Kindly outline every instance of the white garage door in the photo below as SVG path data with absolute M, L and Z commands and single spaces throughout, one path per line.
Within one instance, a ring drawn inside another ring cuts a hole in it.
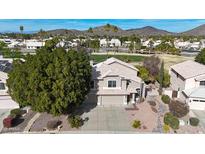
M 101 105 L 106 106 L 123 106 L 123 102 L 124 96 L 98 96 L 101 97 Z
M 193 101 L 189 103 L 189 105 L 190 109 L 195 110 L 205 110 L 205 102 L 195 102 Z

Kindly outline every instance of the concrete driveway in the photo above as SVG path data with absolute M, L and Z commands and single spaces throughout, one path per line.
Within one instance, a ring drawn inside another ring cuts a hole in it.
M 108 107 L 98 106 L 91 109 L 87 112 L 85 112 L 82 114 L 82 118 L 84 119 L 88 119 L 80 129 L 81 129 L 81 131 L 91 132 L 93 133 L 97 132 L 104 133 L 102 132 L 108 133 L 106 132 L 113 133 L 118 133 L 122 132 L 123 133 L 127 132 L 131 132 L 135 131 L 136 133 L 136 129 L 132 128 L 132 120 L 130 116 L 127 112 L 124 107 L 118 107 L 112 106 Z

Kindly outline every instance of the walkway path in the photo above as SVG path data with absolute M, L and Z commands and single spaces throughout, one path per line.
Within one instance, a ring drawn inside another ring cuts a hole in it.
M 34 122 L 39 118 L 41 114 L 40 113 L 36 113 L 34 117 L 30 120 L 24 130 L 24 132 L 29 132 L 30 129 Z
M 155 100 L 159 105 L 158 107 L 158 111 L 157 115 L 158 113 L 157 117 L 158 115 L 157 122 L 157 127 L 152 131 L 154 132 L 163 133 L 163 122 L 161 118 L 164 114 L 166 111 L 166 109 L 163 104 L 160 98 L 161 97 L 156 97 Z

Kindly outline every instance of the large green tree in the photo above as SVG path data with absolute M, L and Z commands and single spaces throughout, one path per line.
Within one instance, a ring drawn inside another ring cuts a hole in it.
M 31 106 L 33 110 L 40 112 L 47 112 L 52 114 L 57 115 L 65 113 L 72 107 L 72 108 L 81 104 L 84 100 L 89 91 L 90 87 L 89 83 L 91 79 L 91 68 L 88 55 L 83 52 L 75 51 L 70 51 L 66 52 L 63 48 L 57 48 L 51 49 L 49 45 L 49 47 L 43 47 L 37 51 L 36 55 L 29 55 L 25 57 L 25 61 L 15 60 L 13 64 L 13 69 L 8 75 L 9 77 L 7 81 L 7 84 L 9 88 L 9 92 L 13 99 L 18 102 L 22 106 Z
M 195 61 L 205 65 L 205 49 L 202 49 L 199 54 L 195 57 Z

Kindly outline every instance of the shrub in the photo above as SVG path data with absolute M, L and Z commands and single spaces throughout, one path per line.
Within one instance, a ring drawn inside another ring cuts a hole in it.
M 192 126 L 198 126 L 199 122 L 199 119 L 194 117 L 190 117 L 192 118 L 189 118 L 190 124 Z
M 15 117 L 13 118 L 19 117 L 26 113 L 26 111 L 24 110 L 18 109 L 14 109 L 10 111 L 10 116 Z
M 172 100 L 169 104 L 169 109 L 171 113 L 175 116 L 179 118 L 183 117 L 187 115 L 189 111 L 189 107 L 184 103 L 181 102 L 177 100 Z
M 161 99 L 165 104 L 169 104 L 170 102 L 170 97 L 167 95 L 162 95 Z
M 70 116 L 68 119 L 68 121 L 72 128 L 78 128 L 83 125 L 83 121 L 81 117 L 79 116 Z
M 52 130 L 56 129 L 62 122 L 59 120 L 50 120 L 52 121 L 48 121 L 47 125 L 47 129 Z
M 13 122 L 13 118 L 12 117 L 8 117 L 4 119 L 3 122 L 3 126 L 7 128 L 13 127 L 12 126 Z
M 148 103 L 152 106 L 156 106 L 156 102 L 154 101 L 148 101 Z
M 173 113 L 166 113 L 164 117 L 164 122 L 165 124 L 170 126 L 170 127 L 174 129 L 178 129 L 179 127 L 179 122 L 178 118 L 173 115 L 171 114 Z
M 133 128 L 140 128 L 141 126 L 141 121 L 137 120 L 134 120 L 133 124 L 132 125 Z
M 170 129 L 169 125 L 165 124 L 163 126 L 163 130 L 166 134 L 167 133 L 171 130 Z

